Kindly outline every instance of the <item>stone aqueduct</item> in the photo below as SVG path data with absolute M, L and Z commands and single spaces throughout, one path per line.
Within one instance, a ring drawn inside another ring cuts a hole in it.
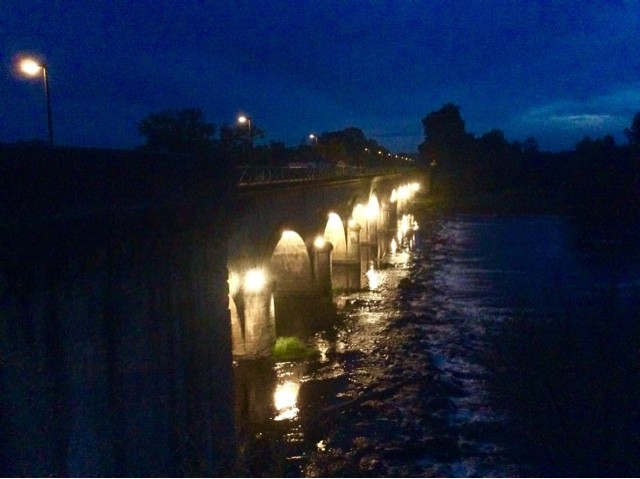
M 235 357 L 248 357 L 267 354 L 275 341 L 276 335 L 292 333 L 311 327 L 331 301 L 333 290 L 352 290 L 361 288 L 368 268 L 406 235 L 412 224 L 407 208 L 408 202 L 421 184 L 422 176 L 411 169 L 409 172 L 300 184 L 293 183 L 241 189 L 238 200 L 241 210 L 231 229 L 228 264 L 233 351 Z M 317 314 L 308 314 L 311 309 Z

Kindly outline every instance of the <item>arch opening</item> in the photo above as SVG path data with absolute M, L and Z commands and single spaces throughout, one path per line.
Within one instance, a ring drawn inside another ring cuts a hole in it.
M 313 322 L 314 302 L 318 294 L 314 288 L 314 283 L 311 259 L 306 245 L 300 235 L 293 230 L 284 231 L 269 260 L 269 272 L 274 284 L 275 336 L 304 336 Z
M 345 260 L 347 257 L 347 252 L 346 233 L 344 225 L 339 215 L 335 213 L 329 213 L 323 236 L 326 241 L 330 242 L 333 248 L 332 253 L 333 260 Z

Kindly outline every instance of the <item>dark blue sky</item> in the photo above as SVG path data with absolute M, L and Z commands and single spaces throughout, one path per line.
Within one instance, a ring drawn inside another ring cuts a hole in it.
M 55 142 L 69 145 L 130 148 L 142 143 L 136 124 L 150 112 L 170 108 L 199 107 L 216 126 L 234 121 L 240 111 L 251 115 L 255 124 L 266 130 L 267 138 L 295 145 L 310 134 L 356 126 L 394 151 L 415 151 L 422 138 L 421 118 L 450 101 L 460 106 L 468 131 L 478 136 L 494 128 L 502 129 L 511 142 L 534 135 L 543 149 L 572 148 L 584 136 L 600 137 L 610 132 L 622 144 L 622 130 L 630 125 L 634 113 L 640 110 L 640 1 L 540 1 L 420 1 L 398 0 L 359 1 L 231 0 L 205 1 L 146 0 L 129 1 L 1 0 L 0 5 L 0 59 L 4 72 L 0 86 L 0 142 L 47 137 L 43 87 L 38 81 L 19 79 L 11 69 L 15 56 L 23 52 L 36 53 L 48 62 Z

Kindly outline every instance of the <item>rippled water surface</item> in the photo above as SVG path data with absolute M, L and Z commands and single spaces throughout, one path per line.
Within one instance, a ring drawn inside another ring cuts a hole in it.
M 422 221 L 411 248 L 384 258 L 375 274 L 377 286 L 370 290 L 336 297 L 339 322 L 307 339 L 322 355 L 316 360 L 298 363 L 242 362 L 235 365 L 240 460 L 237 474 L 255 476 L 525 476 L 537 473 L 513 451 L 512 444 L 527 442 L 508 428 L 510 411 L 495 400 L 490 387 L 491 372 L 486 364 L 492 353 L 490 328 L 517 314 L 545 315 L 557 310 L 586 307 L 595 290 L 615 287 L 623 307 L 637 308 L 640 295 L 640 261 L 634 252 L 619 253 L 605 247 L 600 253 L 585 252 L 564 221 L 555 217 L 499 218 L 460 216 Z

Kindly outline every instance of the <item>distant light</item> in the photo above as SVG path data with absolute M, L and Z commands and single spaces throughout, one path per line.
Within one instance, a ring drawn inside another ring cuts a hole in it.
M 309 137 L 311 139 L 312 139 L 316 138 L 314 134 L 310 134 Z
M 410 194 L 410 188 L 408 185 L 404 185 L 399 188 L 398 195 L 399 198 L 405 200 L 409 198 Z
M 325 246 L 326 242 L 324 238 L 325 237 L 319 236 L 314 240 L 314 245 L 317 249 L 321 249 Z
M 244 287 L 246 291 L 253 292 L 257 292 L 261 291 L 264 287 L 266 283 L 266 276 L 263 270 L 259 269 L 253 269 L 248 271 L 245 275 L 244 282 Z
M 34 76 L 40 73 L 43 68 L 41 65 L 34 60 L 29 58 L 26 58 L 20 62 L 20 70 L 24 73 L 30 76 Z
M 238 122 L 243 124 L 247 122 L 248 120 L 249 119 L 245 116 L 239 116 L 238 118 Z
M 367 219 L 372 220 L 377 218 L 379 214 L 380 208 L 379 209 L 379 204 L 375 196 L 372 196 L 369 201 L 366 208 L 366 215 Z
M 390 246 L 390 250 L 392 254 L 395 254 L 397 250 L 398 246 L 398 244 L 395 238 L 394 237 L 391 241 Z

